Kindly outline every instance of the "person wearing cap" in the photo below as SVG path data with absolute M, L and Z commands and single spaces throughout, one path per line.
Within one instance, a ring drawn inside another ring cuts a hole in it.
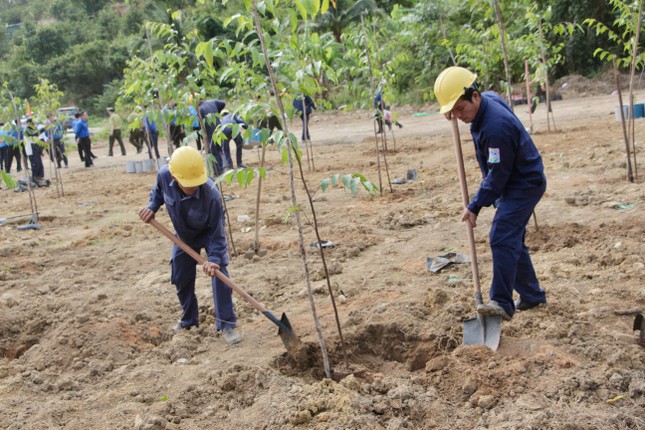
M 54 154 L 49 154 L 53 161 L 55 159 L 58 168 L 61 169 L 63 162 L 66 169 L 69 163 L 67 158 L 64 140 L 65 130 L 65 126 L 63 121 L 55 116 L 52 112 L 48 118 L 49 133 L 53 142 Z
M 454 117 L 469 125 L 477 158 L 483 177 L 479 188 L 464 211 L 461 219 L 475 227 L 480 209 L 495 205 L 496 211 L 490 231 L 490 244 L 493 262 L 493 277 L 490 290 L 490 302 L 477 307 L 478 314 L 487 315 L 498 315 L 507 320 L 513 317 L 516 310 L 527 310 L 546 302 L 546 293 L 540 287 L 525 241 L 526 226 L 535 207 L 545 192 L 546 182 L 542 160 L 537 148 L 523 125 L 503 99 L 495 92 L 481 92 L 476 81 L 477 75 L 462 67 L 449 67 L 442 72 L 435 81 L 434 92 L 441 106 L 440 111 L 451 121 Z M 519 299 L 513 302 L 513 289 L 519 294 Z
M 227 103 L 221 100 L 213 99 L 211 100 L 200 100 L 198 103 L 198 112 L 203 122 L 206 134 L 206 145 L 208 145 L 208 150 L 212 153 L 215 158 L 214 172 L 218 175 L 224 172 L 222 146 L 214 144 L 213 139 L 213 135 L 220 124 L 221 121 L 219 113 L 223 111 Z
M 148 147 L 148 151 L 149 159 L 153 159 L 152 150 L 154 150 L 155 155 L 155 159 L 161 158 L 160 157 L 158 146 L 158 138 L 159 134 L 156 123 L 150 116 L 150 114 L 146 114 L 143 119 L 144 128 L 150 144 Z
M 145 224 L 154 218 L 157 211 L 164 204 L 175 229 L 176 235 L 198 253 L 205 249 L 208 257 L 202 268 L 205 273 L 212 277 L 212 288 L 217 332 L 221 332 L 225 341 L 230 344 L 241 342 L 241 337 L 236 328 L 237 317 L 232 303 L 232 290 L 215 276 L 216 269 L 228 277 L 227 266 L 229 262 L 228 251 L 225 229 L 225 217 L 221 195 L 212 178 L 207 177 L 205 162 L 199 152 L 194 147 L 182 146 L 173 152 L 168 165 L 163 166 L 158 172 L 156 182 L 151 191 L 148 205 L 139 211 L 139 217 Z M 178 246 L 173 245 L 171 256 L 171 281 L 176 287 L 178 299 L 183 311 L 181 318 L 173 329 L 177 331 L 199 326 L 198 302 L 195 294 L 196 262 Z
M 122 156 L 126 156 L 126 150 L 123 141 L 122 136 L 122 132 L 121 128 L 123 123 L 123 119 L 119 114 L 115 112 L 114 108 L 110 107 L 107 110 L 109 117 L 109 124 L 110 130 L 108 150 L 108 156 L 113 156 L 113 148 L 115 141 L 118 141 L 121 151 Z
M 303 142 L 310 140 L 309 127 L 309 122 L 311 114 L 316 108 L 316 106 L 314 102 L 309 95 L 304 94 L 300 95 L 293 100 L 292 105 L 297 113 L 300 117 L 303 125 L 301 138 Z
M 243 129 L 247 129 L 248 125 L 242 118 L 232 113 L 225 109 L 221 111 L 222 117 L 219 129 L 224 137 L 221 142 L 223 154 L 223 166 L 225 170 L 233 167 L 233 163 L 230 148 L 230 141 L 233 140 L 236 145 L 236 162 L 238 168 L 244 168 L 248 167 L 242 162 L 242 151 L 244 143 L 243 134 L 243 130 L 240 130 L 236 136 L 233 136 L 232 128 L 235 124 L 239 124 Z

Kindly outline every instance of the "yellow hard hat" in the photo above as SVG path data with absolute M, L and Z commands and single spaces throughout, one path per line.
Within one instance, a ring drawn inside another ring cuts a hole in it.
M 452 110 L 458 99 L 465 94 L 465 90 L 471 86 L 477 79 L 477 75 L 462 67 L 448 67 L 439 75 L 435 81 L 434 88 L 435 95 L 441 107 L 440 113 L 446 113 Z
M 173 177 L 184 187 L 195 187 L 204 184 L 208 180 L 204 161 L 200 153 L 194 147 L 183 146 L 174 151 L 169 162 L 169 170 Z

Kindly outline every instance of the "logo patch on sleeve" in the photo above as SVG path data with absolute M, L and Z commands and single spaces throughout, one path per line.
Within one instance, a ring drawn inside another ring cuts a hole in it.
M 488 163 L 495 164 L 500 163 L 500 149 L 498 148 L 488 148 L 489 153 L 488 162 Z

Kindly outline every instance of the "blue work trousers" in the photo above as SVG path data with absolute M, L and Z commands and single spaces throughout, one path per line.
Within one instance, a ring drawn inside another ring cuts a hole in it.
M 171 281 L 176 287 L 177 295 L 184 314 L 180 321 L 183 327 L 199 326 L 198 302 L 195 293 L 196 267 L 197 264 L 194 259 L 178 247 L 173 244 L 171 265 L 172 269 Z M 233 306 L 231 288 L 214 276 L 212 282 L 212 290 L 214 305 L 214 312 L 217 331 L 228 327 L 235 328 L 237 318 Z M 203 246 L 188 245 L 198 253 Z M 228 277 L 226 266 L 221 266 L 220 271 Z
M 233 140 L 236 146 L 236 162 L 238 168 L 242 163 L 242 154 L 243 146 L 244 142 L 242 133 L 240 133 L 234 138 L 233 138 L 226 133 L 224 133 L 226 137 L 222 142 L 222 147 L 224 158 L 224 169 L 233 168 L 233 164 L 230 147 L 230 141 Z
M 528 190 L 523 197 L 501 197 L 497 203 L 497 209 L 490 232 L 490 244 L 493 262 L 493 277 L 490 292 L 490 299 L 497 301 L 502 308 L 511 316 L 516 312 L 513 299 L 513 290 L 517 291 L 522 299 L 529 303 L 537 303 L 546 301 L 545 291 L 540 288 L 525 242 L 526 226 L 535 207 L 544 193 L 545 185 L 539 188 Z
M 38 143 L 31 144 L 33 154 L 29 156 L 32 172 L 32 178 L 35 182 L 36 179 L 43 179 L 45 175 L 44 171 L 44 167 L 42 159 L 43 149 Z

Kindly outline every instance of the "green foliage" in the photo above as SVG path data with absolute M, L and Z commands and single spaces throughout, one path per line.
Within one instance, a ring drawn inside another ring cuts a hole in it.
M 3 169 L 0 172 L 2 179 L 6 186 L 10 189 L 14 189 L 16 186 L 16 182 L 12 175 L 8 173 Z
M 602 61 L 612 62 L 615 60 L 619 66 L 628 67 L 632 61 L 633 54 L 638 48 L 638 42 L 634 40 L 637 29 L 640 2 L 616 0 L 607 0 L 613 7 L 616 17 L 612 24 L 615 29 L 593 18 L 584 19 L 583 24 L 595 31 L 596 35 L 601 35 L 606 38 L 612 44 L 612 48 L 606 49 L 602 47 L 597 47 L 592 55 L 599 57 Z M 636 56 L 635 63 L 637 68 L 642 67 L 645 57 L 645 53 L 641 53 Z
M 75 104 L 95 113 L 114 103 L 114 90 L 124 79 L 129 59 L 150 57 L 144 25 L 147 21 L 163 24 L 164 30 L 153 37 L 153 51 L 165 50 L 167 46 L 182 47 L 169 53 L 172 57 L 183 51 L 186 64 L 170 75 L 184 88 L 192 88 L 197 93 L 245 103 L 261 93 L 262 103 L 269 84 L 264 61 L 248 11 L 251 0 L 159 0 L 151 1 L 79 0 L 10 0 L 0 11 L 0 25 L 8 23 L 7 32 L 0 32 L 0 77 L 10 83 L 11 90 L 22 99 L 32 98 L 39 77 L 46 78 L 64 92 L 64 104 Z M 456 63 L 478 70 L 487 88 L 497 89 L 504 74 L 491 4 L 474 0 L 298 0 L 288 1 L 266 0 L 258 3 L 272 62 L 281 71 L 278 75 L 280 91 L 291 99 L 302 93 L 312 96 L 321 107 L 368 107 L 376 85 L 384 82 L 390 102 L 422 103 L 431 98 L 434 79 L 446 66 Z M 499 0 L 506 26 L 513 81 L 522 78 L 524 59 L 534 60 L 542 46 L 548 50 L 549 69 L 554 78 L 566 73 L 590 74 L 599 69 L 608 58 L 627 58 L 626 10 L 635 2 L 598 0 Z M 544 28 L 545 34 L 538 40 L 535 27 L 538 17 Z M 564 22 L 575 28 L 588 18 L 584 26 L 591 31 L 572 31 Z M 160 58 L 159 72 L 163 74 L 168 63 Z M 198 61 L 206 61 L 208 68 L 199 67 Z
M 357 195 L 361 187 L 369 193 L 375 193 L 379 191 L 377 186 L 376 186 L 363 175 L 358 173 L 352 174 L 343 174 L 345 175 L 335 174 L 320 181 L 321 190 L 324 192 L 331 186 L 340 186 L 351 191 L 352 195 Z
M 225 172 L 216 178 L 215 182 L 217 184 L 225 182 L 231 186 L 234 180 L 242 187 L 248 187 L 252 182 L 254 178 L 259 178 L 266 179 L 267 175 L 265 168 L 239 168 L 237 169 L 232 169 Z

